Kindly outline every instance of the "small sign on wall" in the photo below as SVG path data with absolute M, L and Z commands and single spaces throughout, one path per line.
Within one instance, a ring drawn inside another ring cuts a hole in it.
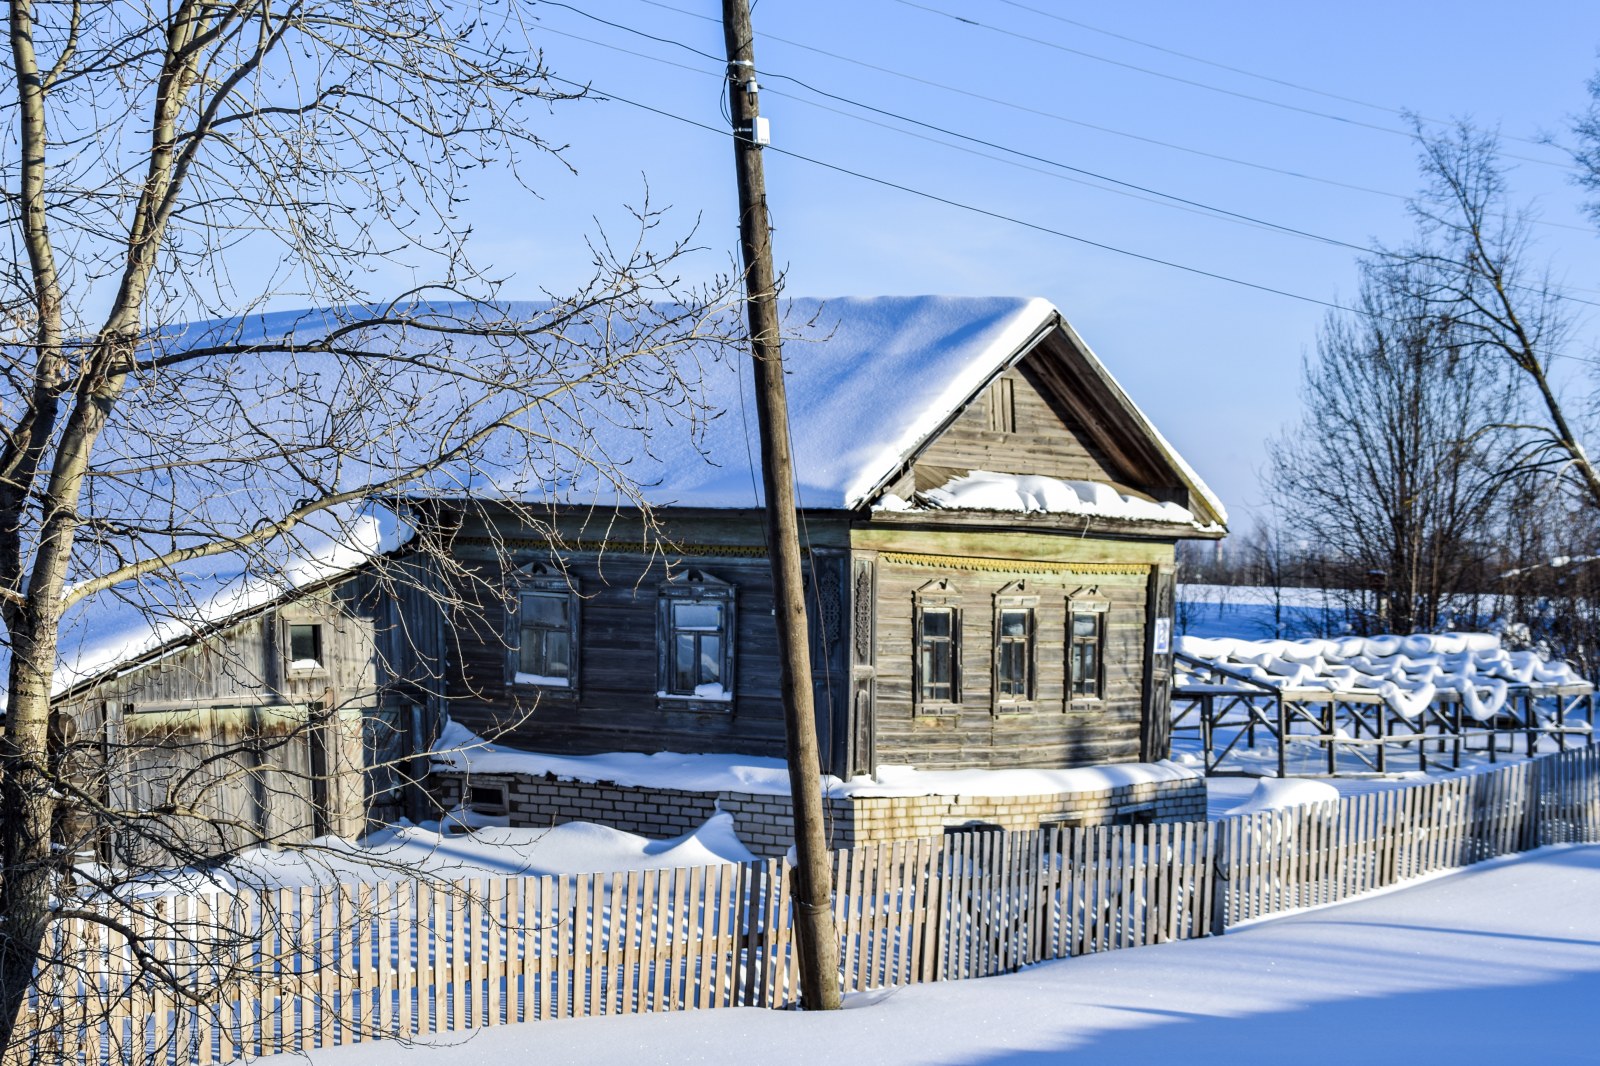
M 1171 653 L 1172 619 L 1163 617 L 1155 620 L 1153 636 L 1153 653 L 1159 655 Z

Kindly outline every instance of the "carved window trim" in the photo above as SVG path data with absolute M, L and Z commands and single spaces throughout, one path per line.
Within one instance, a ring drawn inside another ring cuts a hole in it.
M 518 691 L 535 691 L 546 697 L 577 698 L 581 674 L 581 598 L 575 576 L 538 562 L 520 567 L 515 573 L 511 591 L 513 598 L 506 618 L 506 679 L 509 687 Z M 548 657 L 550 639 L 563 635 L 567 646 L 566 677 L 548 671 L 551 662 L 545 657 L 543 670 L 525 670 L 524 666 L 537 665 L 525 662 L 524 643 L 535 633 Z M 533 621 L 529 606 L 540 600 L 563 603 L 566 614 L 565 624 Z
M 963 626 L 962 597 L 949 578 L 940 578 L 927 583 L 913 592 L 912 688 L 914 713 L 921 715 L 942 715 L 960 713 L 961 705 Z M 949 629 L 948 638 L 934 637 L 936 642 L 948 644 L 949 681 L 942 682 L 928 678 L 929 651 L 926 620 L 930 611 L 948 615 Z M 929 697 L 929 689 L 944 684 L 949 686 L 948 698 Z
M 1074 593 L 1067 598 L 1067 614 L 1063 653 L 1065 668 L 1064 704 L 1068 707 L 1098 704 L 1105 699 L 1105 650 L 1106 626 L 1111 603 L 1096 587 Z M 1092 676 L 1086 679 L 1082 677 L 1081 663 L 1085 655 L 1093 656 Z M 1093 632 L 1080 632 L 1080 619 L 1092 620 Z
M 1037 667 L 1038 657 L 1038 616 L 1039 596 L 1030 590 L 1027 579 L 1020 579 L 1002 587 L 993 596 L 991 680 L 991 706 L 995 714 L 1027 713 L 1034 710 L 1038 687 Z M 1004 664 L 1021 668 L 1022 677 L 1003 680 Z M 1008 632 L 1008 626 L 1018 613 L 1022 616 L 1021 633 Z
M 689 569 L 669 578 L 658 586 L 657 640 L 658 670 L 657 705 L 663 710 L 729 713 L 733 711 L 736 692 L 737 597 L 736 586 L 698 569 Z M 698 679 L 705 638 L 712 634 L 718 639 L 716 658 L 722 692 L 718 695 L 702 694 L 698 682 L 695 691 L 682 691 L 678 680 L 682 672 L 682 642 L 686 637 L 691 643 L 695 659 L 694 674 Z M 719 607 L 720 624 L 714 629 L 682 625 L 678 605 L 699 604 Z

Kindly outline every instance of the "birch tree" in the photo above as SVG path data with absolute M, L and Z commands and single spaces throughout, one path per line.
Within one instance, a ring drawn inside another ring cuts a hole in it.
M 51 849 L 51 827 L 65 805 L 94 801 L 74 791 L 51 753 L 50 709 L 63 617 L 85 603 L 181 598 L 187 571 L 211 558 L 236 558 L 269 578 L 299 539 L 351 537 L 365 506 L 397 497 L 493 486 L 522 501 L 573 489 L 643 507 L 615 433 L 645 451 L 661 426 L 700 418 L 688 345 L 717 335 L 716 295 L 686 291 L 676 276 L 686 244 L 662 237 L 659 216 L 643 208 L 627 241 L 594 240 L 591 281 L 530 306 L 502 304 L 490 266 L 476 263 L 457 205 L 472 174 L 495 167 L 527 189 L 564 168 L 559 150 L 539 136 L 538 116 L 572 98 L 529 46 L 520 6 L 411 0 L 172 0 L 19 0 L 9 5 L 10 104 L 4 115 L 4 222 L 13 253 L 0 262 L 0 620 L 9 655 L 0 761 L 0 1060 L 28 1062 L 38 1051 L 15 1025 L 50 922 L 69 904 L 70 857 Z M 417 277 L 401 295 L 368 291 L 374 278 Z M 505 206 L 508 221 L 537 208 L 533 195 Z M 299 316 L 275 312 L 293 306 L 322 308 Z

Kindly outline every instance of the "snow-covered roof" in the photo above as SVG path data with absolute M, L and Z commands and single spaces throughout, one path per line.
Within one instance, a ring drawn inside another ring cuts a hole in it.
M 1496 635 L 1483 633 L 1450 633 L 1292 640 L 1246 640 L 1227 638 L 1179 637 L 1175 684 L 1176 690 L 1250 693 L 1265 687 L 1304 692 L 1323 692 L 1380 698 L 1401 715 L 1414 719 L 1441 694 L 1454 694 L 1473 718 L 1482 721 L 1500 712 L 1513 686 L 1589 686 L 1567 662 L 1546 660 L 1535 652 L 1505 650 Z
M 266 569 L 245 553 L 226 553 L 180 567 L 171 577 L 146 579 L 134 588 L 115 588 L 74 604 L 63 617 L 53 689 L 56 694 L 170 648 L 181 648 L 195 638 L 269 606 L 291 594 L 348 575 L 379 556 L 402 548 L 411 534 L 407 526 L 389 511 L 374 507 L 357 514 L 340 514 L 302 531 L 274 565 Z
M 511 497 L 574 504 L 628 502 L 599 469 L 609 468 L 642 488 L 636 498 L 657 506 L 744 508 L 759 506 L 758 445 L 749 360 L 716 340 L 734 332 L 736 309 L 723 309 L 672 358 L 638 363 L 625 389 L 554 389 L 561 399 L 529 416 L 515 415 L 520 398 L 633 343 L 652 353 L 665 332 L 651 330 L 683 310 L 662 304 L 632 316 L 570 315 L 570 308 L 530 301 L 497 305 L 427 304 L 409 310 L 420 329 L 379 323 L 361 344 L 324 352 L 311 342 L 374 315 L 366 309 L 284 311 L 179 327 L 149 338 L 152 353 L 227 347 L 234 352 L 198 366 L 204 388 L 184 389 L 159 379 L 108 427 L 95 460 L 109 469 L 85 518 L 157 530 L 81 543 L 72 576 L 82 582 L 133 559 L 210 537 L 241 536 L 309 495 L 379 482 L 443 447 L 431 427 L 452 426 L 452 412 L 471 409 L 478 425 L 503 417 L 536 419 L 535 435 L 553 442 L 536 456 L 515 447 L 476 446 L 412 484 L 415 492 L 437 496 Z M 1222 506 L 1160 437 L 1048 302 L 1042 299 L 919 296 L 784 300 L 787 390 L 801 506 L 850 510 L 873 504 L 888 481 L 994 378 L 1054 330 L 1063 330 L 1106 390 L 1167 458 L 1174 473 L 1220 517 Z M 97 594 L 69 610 L 62 633 L 58 691 L 150 654 L 394 547 L 397 525 L 369 503 L 330 517 L 286 544 L 217 557 Z M 1182 508 L 1128 497 L 1109 486 L 976 472 L 950 489 L 942 506 L 987 508 L 1008 491 L 1018 501 L 1000 509 L 1061 511 L 1154 521 L 1189 521 Z M 408 405 L 405 423 L 361 427 L 380 447 L 339 451 L 335 428 L 389 416 L 365 399 L 376 389 Z M 557 321 L 530 352 L 512 350 L 495 330 L 463 330 L 494 312 L 505 322 Z M 294 465 L 239 458 L 302 448 Z M 131 460 L 152 455 L 181 455 L 182 462 L 165 465 Z M 482 382 L 507 382 L 522 391 L 496 396 Z M 444 356 L 408 357 L 444 347 L 457 368 L 443 369 Z M 254 434 L 250 447 L 236 439 L 240 425 Z M 978 500 L 972 486 L 988 477 Z
M 782 300 L 785 340 L 786 390 L 800 504 L 811 509 L 854 509 L 876 502 L 885 484 L 983 387 L 1053 329 L 1062 328 L 1106 389 L 1194 495 L 1224 522 L 1224 505 L 1176 453 L 1046 299 L 1035 298 L 920 296 L 797 298 Z M 627 457 L 627 474 L 646 487 L 643 496 L 651 505 L 743 509 L 761 505 L 754 392 L 748 358 L 703 361 L 698 382 L 706 406 L 722 413 L 690 431 L 651 432 L 648 447 L 640 448 L 625 420 L 596 436 L 606 454 Z M 564 486 L 559 496 L 583 502 L 591 484 Z M 531 486 L 533 495 L 553 496 L 548 486 Z M 1167 519 L 1189 524 L 1193 516 Z

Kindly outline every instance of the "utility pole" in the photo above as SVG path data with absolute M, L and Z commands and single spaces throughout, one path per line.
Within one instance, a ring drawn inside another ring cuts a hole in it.
M 797 858 L 794 895 L 799 935 L 802 1005 L 813 1010 L 839 1009 L 838 942 L 833 922 L 831 883 L 821 801 L 820 763 L 813 704 L 812 679 L 800 558 L 780 332 L 761 149 L 766 138 L 759 118 L 751 20 L 747 0 L 723 0 L 728 82 L 740 207 L 740 237 L 754 373 L 768 541 L 774 585 L 781 684 Z

